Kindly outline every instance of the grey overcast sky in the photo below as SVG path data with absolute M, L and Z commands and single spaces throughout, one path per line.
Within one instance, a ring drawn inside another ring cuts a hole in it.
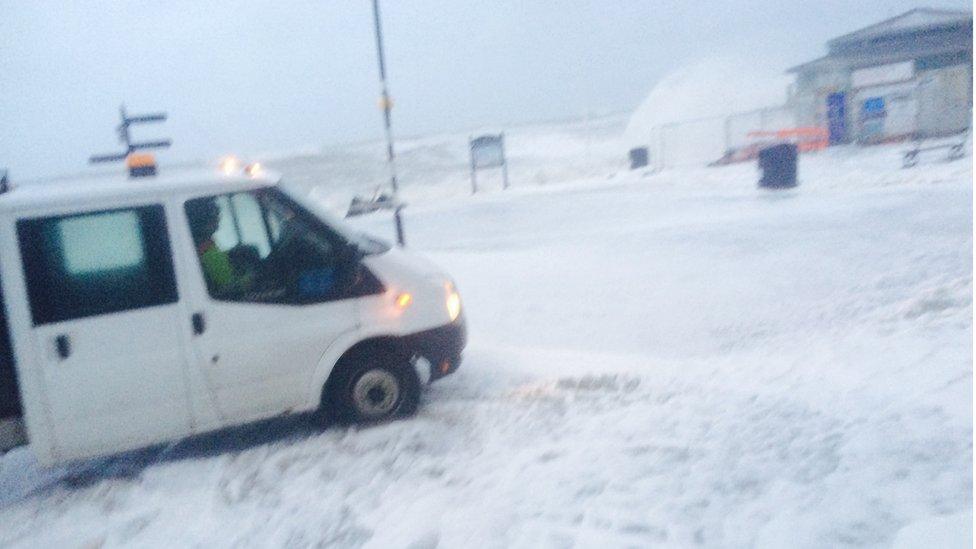
M 164 126 L 135 129 L 137 139 L 167 135 L 176 141 L 172 150 L 161 154 L 165 160 L 202 159 L 233 152 L 248 154 L 305 150 L 326 144 L 380 138 L 382 134 L 370 0 L 292 1 L 107 1 L 61 2 L 0 0 L 0 167 L 8 167 L 15 178 L 29 178 L 83 170 L 88 154 L 118 150 L 113 130 L 122 101 L 132 112 L 166 110 L 171 118 Z M 736 53 L 782 69 L 823 54 L 827 39 L 920 6 L 913 1 L 809 0 L 589 0 L 383 0 L 382 7 L 395 133 L 407 135 L 624 111 L 635 108 L 654 83 L 668 71 L 702 58 Z M 970 1 L 929 0 L 924 6 L 969 10 Z

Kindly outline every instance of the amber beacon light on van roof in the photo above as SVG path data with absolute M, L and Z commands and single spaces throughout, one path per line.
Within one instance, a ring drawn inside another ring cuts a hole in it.
M 125 145 L 125 150 L 119 153 L 100 155 L 94 155 L 89 158 L 89 164 L 124 161 L 131 177 L 151 176 L 156 174 L 156 163 L 152 154 L 136 152 L 145 150 L 170 147 L 171 143 L 170 139 L 140 142 L 132 142 L 130 134 L 130 126 L 136 124 L 162 122 L 167 119 L 167 113 L 156 113 L 143 115 L 129 116 L 126 111 L 125 106 L 121 104 L 120 109 L 121 123 L 116 129 L 121 143 Z

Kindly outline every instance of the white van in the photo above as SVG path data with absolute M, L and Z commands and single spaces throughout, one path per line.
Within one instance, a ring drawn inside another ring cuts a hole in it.
M 0 284 L 3 314 L 0 327 L 0 450 L 28 443 L 42 465 L 109 454 L 286 413 L 312 411 L 353 421 L 380 421 L 414 412 L 422 385 L 456 370 L 467 337 L 459 296 L 451 279 L 434 265 L 414 255 L 352 232 L 314 203 L 278 184 L 278 177 L 250 166 L 247 170 L 201 170 L 138 178 L 124 176 L 19 187 L 0 195 Z

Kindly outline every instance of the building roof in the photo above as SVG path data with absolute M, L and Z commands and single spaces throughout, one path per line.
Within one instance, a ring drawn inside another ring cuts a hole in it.
M 837 54 L 831 54 L 788 68 L 786 73 L 793 73 L 810 70 L 856 69 L 863 67 L 873 66 L 912 60 L 918 57 L 932 56 L 955 53 L 959 51 L 959 47 L 953 44 L 942 44 L 929 47 L 919 48 L 911 51 L 893 52 L 881 52 L 871 55 L 860 53 L 851 55 Z
M 242 173 L 226 175 L 215 169 L 186 169 L 166 170 L 163 166 L 158 176 L 131 178 L 121 168 L 118 173 L 86 176 L 43 183 L 18 184 L 14 181 L 11 189 L 0 195 L 0 211 L 24 211 L 57 207 L 87 207 L 93 204 L 115 200 L 122 202 L 148 198 L 158 201 L 171 194 L 208 193 L 218 194 L 257 187 L 277 184 L 279 179 L 277 173 L 263 172 L 252 177 Z
M 932 40 L 916 43 L 910 51 L 890 49 L 875 51 L 857 46 L 858 52 L 850 52 L 839 46 L 863 42 L 874 38 L 907 35 L 931 30 L 964 26 L 972 27 L 972 12 L 964 11 L 917 8 L 897 16 L 863 28 L 830 40 L 827 45 L 831 51 L 828 55 L 787 69 L 788 74 L 809 70 L 849 69 L 905 61 L 921 57 L 957 53 L 960 49 L 960 44 L 949 42 L 940 42 Z
M 928 8 L 917 8 L 902 14 L 852 32 L 833 39 L 828 42 L 828 47 L 833 47 L 842 43 L 857 42 L 877 37 L 918 32 L 935 28 L 965 24 L 972 25 L 973 12 L 958 10 L 947 10 Z

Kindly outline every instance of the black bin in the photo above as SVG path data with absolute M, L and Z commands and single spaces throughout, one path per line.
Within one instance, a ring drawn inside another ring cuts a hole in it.
M 649 162 L 648 147 L 637 147 L 639 148 L 634 148 L 629 151 L 630 169 L 638 169 L 647 166 Z
M 763 188 L 791 188 L 797 186 L 797 145 L 789 143 L 771 146 L 761 149 L 758 156 L 759 166 L 762 171 L 762 176 L 758 185 Z

